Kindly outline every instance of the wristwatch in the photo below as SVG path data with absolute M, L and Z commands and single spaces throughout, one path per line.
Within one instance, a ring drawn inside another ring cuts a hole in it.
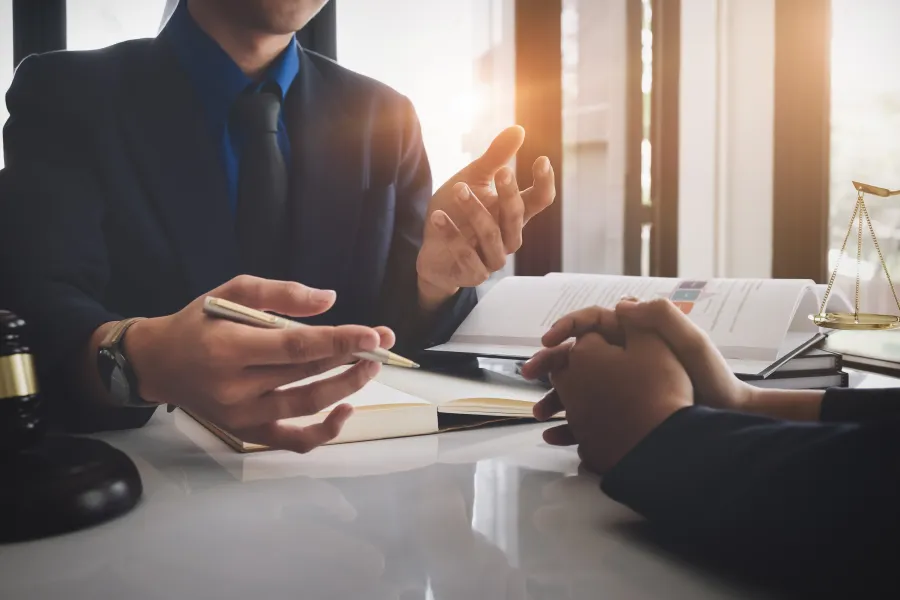
M 130 326 L 143 318 L 130 318 L 119 322 L 113 327 L 100 345 L 98 353 L 97 366 L 101 380 L 109 393 L 115 405 L 121 407 L 155 407 L 159 405 L 141 399 L 137 393 L 138 387 L 137 378 L 124 352 L 124 337 Z

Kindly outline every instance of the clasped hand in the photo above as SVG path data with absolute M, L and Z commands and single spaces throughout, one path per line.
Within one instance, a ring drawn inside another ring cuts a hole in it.
M 697 402 L 713 407 L 735 409 L 747 403 L 755 389 L 736 378 L 706 334 L 669 300 L 639 301 L 622 301 L 614 310 L 592 307 L 569 314 L 555 323 L 542 340 L 545 347 L 523 366 L 523 376 L 532 379 L 549 376 L 554 389 L 533 409 L 535 417 L 543 421 L 565 409 L 568 423 L 547 430 L 543 436 L 548 443 L 559 445 L 578 444 L 581 457 L 592 470 L 603 472 L 609 470 L 653 430 L 680 409 Z
M 522 243 L 522 229 L 529 220 L 551 204 L 555 197 L 555 181 L 552 166 L 546 157 L 537 158 L 533 166 L 534 186 L 520 192 L 514 173 L 507 165 L 515 156 L 524 141 L 524 129 L 515 126 L 506 129 L 496 137 L 486 152 L 445 183 L 434 195 L 428 208 L 422 246 L 417 259 L 418 284 L 420 301 L 427 308 L 432 308 L 456 292 L 460 287 L 474 287 L 486 281 L 490 274 L 503 268 L 508 255 L 517 251 Z

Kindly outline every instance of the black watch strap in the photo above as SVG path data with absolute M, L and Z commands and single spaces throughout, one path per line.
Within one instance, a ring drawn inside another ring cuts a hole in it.
M 138 385 L 137 379 L 124 351 L 124 337 L 130 327 L 144 318 L 138 317 L 123 320 L 115 324 L 100 345 L 100 352 L 99 363 L 101 379 L 117 405 L 125 407 L 156 407 L 156 404 L 144 401 L 137 393 Z

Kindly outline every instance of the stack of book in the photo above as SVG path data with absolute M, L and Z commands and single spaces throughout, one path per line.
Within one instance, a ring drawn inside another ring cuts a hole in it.
M 848 374 L 843 371 L 843 360 L 840 354 L 818 348 L 817 347 L 795 357 L 765 377 L 737 373 L 738 377 L 755 386 L 767 388 L 794 389 L 827 389 L 833 387 L 848 387 Z

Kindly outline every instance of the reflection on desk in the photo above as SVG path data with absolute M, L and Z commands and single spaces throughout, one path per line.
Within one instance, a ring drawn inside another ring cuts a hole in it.
M 101 527 L 49 540 L 0 547 L 0 596 L 6 600 L 55 598 L 202 599 L 391 599 L 490 600 L 559 599 L 760 597 L 670 553 L 642 534 L 639 517 L 603 496 L 594 477 L 578 473 L 579 462 L 574 449 L 549 447 L 541 441 L 542 425 L 526 425 L 321 448 L 307 455 L 272 452 L 256 455 L 238 455 L 185 415 L 159 411 L 144 429 L 101 436 L 133 457 L 146 484 L 144 501 L 133 513 Z

